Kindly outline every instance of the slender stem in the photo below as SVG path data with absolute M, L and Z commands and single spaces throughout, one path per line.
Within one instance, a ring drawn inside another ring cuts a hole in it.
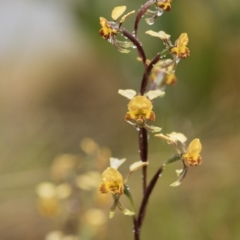
M 134 232 L 134 240 L 140 240 L 140 229 L 138 225 L 138 222 L 136 217 L 133 217 Z
M 138 215 L 137 224 L 138 228 L 141 229 L 141 226 L 145 216 L 146 209 L 148 202 L 150 196 L 158 180 L 160 175 L 163 171 L 166 164 L 169 164 L 179 160 L 181 160 L 181 155 L 177 154 L 175 155 L 174 155 L 169 159 L 162 164 L 152 178 L 149 184 L 146 189 L 145 193 L 140 206 Z M 184 169 L 184 171 L 187 167 L 186 165 L 183 161 Z M 185 176 L 186 175 L 184 172 L 183 176 L 184 174 L 183 178 L 180 178 L 181 181 Z
M 138 25 L 140 21 L 142 18 L 142 17 L 151 5 L 155 3 L 155 0 L 150 0 L 148 1 L 143 5 L 142 6 L 139 10 L 135 19 L 134 27 L 134 31 L 136 38 L 137 36 Z
M 141 87 L 140 91 L 141 95 L 145 95 L 144 94 L 146 91 L 147 86 L 148 82 L 148 78 L 149 74 L 151 71 L 155 63 L 157 63 L 159 61 L 161 54 L 162 53 L 158 53 L 155 58 L 153 58 L 149 65 L 148 65 L 146 69 L 145 67 L 145 71 L 142 78 Z
M 146 61 L 146 57 L 145 52 L 142 46 L 142 45 L 136 37 L 128 31 L 126 29 L 122 28 L 121 27 L 121 31 L 125 37 L 127 37 L 136 47 L 138 51 L 139 57 L 141 58 L 145 68 L 147 67 Z
M 160 53 L 159 53 L 153 58 L 148 66 L 147 71 L 150 73 L 155 63 L 156 64 L 158 62 L 162 54 Z
M 139 135 L 139 148 L 141 161 L 146 162 L 148 161 L 148 137 L 147 130 L 144 128 L 140 128 Z M 147 184 L 147 166 L 144 166 L 142 169 L 142 179 L 143 189 L 143 193 L 144 195 L 146 190 Z
M 149 184 L 147 188 L 143 198 L 141 204 L 139 211 L 138 218 L 138 225 L 137 223 L 139 230 L 141 227 L 142 223 L 144 219 L 146 209 L 148 201 L 154 187 L 155 186 L 160 174 L 161 174 L 164 169 L 163 165 L 162 165 L 155 174 Z

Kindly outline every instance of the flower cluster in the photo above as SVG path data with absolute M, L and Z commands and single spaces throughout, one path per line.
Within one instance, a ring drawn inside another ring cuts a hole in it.
M 163 31 L 156 32 L 151 30 L 150 30 L 145 33 L 151 36 L 160 38 L 166 48 L 163 50 L 163 54 L 165 54 L 169 53 L 172 57 L 173 59 L 162 59 L 157 62 L 154 66 L 151 72 L 150 78 L 154 87 L 158 87 L 162 89 L 167 85 L 173 85 L 176 83 L 177 79 L 175 75 L 175 72 L 180 59 L 184 59 L 190 56 L 190 50 L 186 47 L 189 41 L 187 33 L 182 33 L 179 37 L 175 42 L 174 45 L 171 41 L 170 38 L 171 36 Z
M 110 209 L 110 218 L 114 217 L 115 209 L 117 208 L 126 215 L 133 216 L 134 230 L 135 239 L 139 239 L 139 233 L 145 213 L 148 200 L 154 186 L 167 165 L 181 160 L 182 165 L 182 169 L 176 171 L 178 179 L 169 186 L 179 186 L 185 177 L 190 167 L 195 166 L 199 166 L 202 162 L 201 152 L 202 148 L 201 141 L 197 138 L 193 139 L 187 147 L 184 145 L 187 140 L 185 134 L 173 132 L 169 134 L 160 134 L 161 128 L 155 126 L 149 125 L 149 122 L 155 121 L 157 115 L 153 109 L 153 100 L 158 97 L 163 97 L 165 94 L 164 90 L 167 86 L 176 84 L 176 69 L 181 59 L 185 59 L 190 56 L 190 51 L 187 46 L 189 41 L 187 33 L 181 33 L 179 37 L 172 43 L 170 35 L 163 31 L 156 32 L 151 30 L 145 31 L 148 35 L 159 38 L 165 47 L 155 55 L 151 60 L 147 58 L 143 45 L 139 40 L 138 35 L 138 26 L 141 19 L 145 16 L 147 24 L 152 25 L 159 16 L 165 11 L 171 10 L 171 0 L 148 0 L 137 12 L 134 24 L 134 29 L 132 33 L 121 26 L 127 18 L 136 11 L 130 12 L 117 21 L 127 8 L 124 6 L 114 8 L 112 12 L 112 17 L 113 21 L 109 21 L 100 16 L 100 22 L 101 28 L 99 33 L 102 37 L 113 45 L 122 53 L 128 53 L 130 48 L 136 48 L 138 55 L 137 59 L 143 64 L 144 70 L 142 78 L 140 90 L 136 91 L 131 89 L 121 89 L 117 92 L 128 99 L 127 110 L 125 117 L 125 121 L 134 126 L 139 133 L 139 145 L 140 161 L 130 165 L 128 176 L 124 179 L 118 168 L 126 160 L 110 158 L 110 166 L 103 171 L 102 176 L 102 182 L 99 187 L 100 194 L 110 193 L 113 198 L 113 203 Z M 152 178 L 148 183 L 147 178 L 148 152 L 148 134 L 157 133 L 155 136 L 166 141 L 174 147 L 176 154 L 161 164 Z M 130 190 L 127 185 L 127 181 L 132 172 L 142 167 L 143 196 L 138 215 L 135 214 L 133 201 Z M 123 195 L 127 196 L 132 206 L 132 210 L 127 209 L 121 203 L 119 198 Z M 123 41 L 119 40 L 119 36 L 125 37 L 129 41 Z

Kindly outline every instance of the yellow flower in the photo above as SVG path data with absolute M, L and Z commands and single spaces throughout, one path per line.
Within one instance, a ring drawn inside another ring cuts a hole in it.
M 150 91 L 144 95 L 137 95 L 136 97 L 136 92 L 133 90 L 128 89 L 126 90 L 120 90 L 117 92 L 131 100 L 128 104 L 128 111 L 126 115 L 125 116 L 125 120 L 128 121 L 134 121 L 138 124 L 142 124 L 147 120 L 155 121 L 155 114 L 152 110 L 153 106 L 151 100 L 159 96 L 163 96 L 165 93 L 160 90 L 156 90 Z
M 102 37 L 107 40 L 111 38 L 115 35 L 117 34 L 117 29 L 112 28 L 114 27 L 105 19 L 106 18 L 100 17 L 100 24 L 102 28 L 101 28 L 99 32 Z
M 150 80 L 154 83 L 161 89 L 167 85 L 172 85 L 176 84 L 177 79 L 175 75 L 175 71 L 176 65 L 174 61 L 170 59 L 165 59 L 157 62 L 152 69 L 150 76 Z
M 113 9 L 111 16 L 113 20 L 114 21 L 109 21 L 102 17 L 100 17 L 100 24 L 102 28 L 99 30 L 99 34 L 106 40 L 107 40 L 113 45 L 121 52 L 123 53 L 127 53 L 130 51 L 125 48 L 129 48 L 133 46 L 132 42 L 124 41 L 120 41 L 116 39 L 118 32 L 121 31 L 121 26 L 128 16 L 132 15 L 135 11 L 132 11 L 126 14 L 120 19 L 119 23 L 117 23 L 117 19 L 125 12 L 126 8 L 126 6 L 118 6 Z
M 170 5 L 171 0 L 157 0 L 156 4 L 157 6 L 165 11 L 170 11 L 171 9 L 171 3 Z
M 152 103 L 147 97 L 139 95 L 140 96 L 136 96 L 132 99 L 130 101 L 128 105 L 128 111 L 125 117 L 126 120 L 134 120 L 138 122 L 144 122 L 146 118 L 147 119 L 153 121 L 155 120 L 155 114 L 152 110 L 153 106 Z
M 102 178 L 103 182 L 100 186 L 100 192 L 103 193 L 121 194 L 123 194 L 123 186 L 124 184 L 122 175 L 119 172 L 119 171 L 111 167 L 108 167 L 102 174 Z
M 117 169 L 120 165 L 126 161 L 126 159 L 124 159 L 110 158 L 110 167 L 107 168 L 102 174 L 102 182 L 100 185 L 99 189 L 101 193 L 111 193 L 114 200 L 113 204 L 110 209 L 109 217 L 111 218 L 113 217 L 115 213 L 115 209 L 118 207 L 121 212 L 125 215 L 132 216 L 135 214 L 134 212 L 129 210 L 122 205 L 119 200 L 121 196 L 121 195 L 125 194 L 128 198 L 133 208 L 134 208 L 133 202 L 130 191 L 126 184 L 129 178 L 132 173 L 140 168 L 145 166 L 148 165 L 148 162 L 137 161 L 130 165 L 129 170 L 129 172 L 124 181 L 123 178 L 119 171 Z
M 114 158 L 110 158 L 110 167 L 107 168 L 102 174 L 102 182 L 99 188 L 100 192 L 102 193 L 121 194 L 122 196 L 124 188 L 124 183 L 123 178 L 119 171 L 117 169 L 126 159 L 119 160 L 119 159 Z
M 191 166 L 197 166 L 201 164 L 202 162 L 202 157 L 200 155 L 201 149 L 202 151 L 202 146 L 200 140 L 196 138 L 190 143 L 187 149 L 186 153 L 183 154 L 182 157 L 185 163 Z
M 189 41 L 187 33 L 182 33 L 178 39 L 176 40 L 175 45 L 175 46 L 170 49 L 171 53 L 175 55 L 179 58 L 185 58 L 189 56 L 190 56 L 190 50 L 185 46 L 187 45 Z

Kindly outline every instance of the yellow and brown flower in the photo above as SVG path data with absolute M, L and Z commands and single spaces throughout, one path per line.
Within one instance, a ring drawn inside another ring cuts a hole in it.
M 179 58 L 185 58 L 189 56 L 190 56 L 190 50 L 186 47 L 189 41 L 187 33 L 182 33 L 178 39 L 176 40 L 175 45 L 176 46 L 174 46 L 170 49 L 171 53 L 175 55 Z
M 99 34 L 106 40 L 107 40 L 113 45 L 121 52 L 124 53 L 126 53 L 131 52 L 125 48 L 130 48 L 133 46 L 132 42 L 124 41 L 120 41 L 116 38 L 118 34 L 121 30 L 121 26 L 126 19 L 128 17 L 134 13 L 136 11 L 132 11 L 126 14 L 120 19 L 119 24 L 117 21 L 118 18 L 125 12 L 126 8 L 126 6 L 118 6 L 113 9 L 111 16 L 113 20 L 114 21 L 109 21 L 106 19 L 102 17 L 100 17 L 100 24 L 102 28 L 99 30 Z
M 165 11 L 170 11 L 171 9 L 171 0 L 157 0 L 156 5 L 160 8 Z
M 99 188 L 100 192 L 102 193 L 121 194 L 119 195 L 123 194 L 124 187 L 124 183 L 123 178 L 120 172 L 117 170 L 118 168 L 126 159 L 122 159 L 120 160 L 116 158 L 110 158 L 110 167 L 107 168 L 102 174 L 102 182 Z
M 130 100 L 128 104 L 128 111 L 126 115 L 125 116 L 125 120 L 128 121 L 133 121 L 140 125 L 145 124 L 143 123 L 147 120 L 154 121 L 155 119 L 155 114 L 152 110 L 153 106 L 151 100 L 157 97 L 162 96 L 166 94 L 160 90 L 149 91 L 149 92 L 144 95 L 137 95 L 136 97 L 136 92 L 133 90 L 128 89 L 126 90 L 120 90 L 117 92 Z
M 102 17 L 100 17 L 100 24 L 102 28 L 99 31 L 100 35 L 105 39 L 107 40 L 112 38 L 113 37 L 117 34 L 117 29 L 113 27 L 115 26 L 112 24 L 104 18 Z
M 197 138 L 190 143 L 187 149 L 186 154 L 185 152 L 182 156 L 183 161 L 188 165 L 191 166 L 197 166 L 201 164 L 202 162 L 202 158 L 200 154 L 201 150 L 202 150 L 202 146 L 200 140 Z
M 124 186 L 123 178 L 119 171 L 111 167 L 108 167 L 102 174 L 102 181 L 103 181 L 100 186 L 99 189 L 101 193 L 122 194 L 121 195 L 123 194 Z

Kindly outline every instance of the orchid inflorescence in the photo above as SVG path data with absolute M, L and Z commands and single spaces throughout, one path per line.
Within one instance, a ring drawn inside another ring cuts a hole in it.
M 159 177 L 167 165 L 177 161 L 181 161 L 183 166 L 181 170 L 175 170 L 179 179 L 170 185 L 174 187 L 179 186 L 185 177 L 189 167 L 201 165 L 202 161 L 200 153 L 202 149 L 201 141 L 197 138 L 193 139 L 186 148 L 185 142 L 188 140 L 184 134 L 173 132 L 169 134 L 160 134 L 161 128 L 148 123 L 156 120 L 156 114 L 153 109 L 153 99 L 165 96 L 164 90 L 167 86 L 175 85 L 177 81 L 175 73 L 178 65 L 181 59 L 185 59 L 190 56 L 190 51 L 187 45 L 189 41 L 187 33 L 181 33 L 178 39 L 174 42 L 171 41 L 171 36 L 162 30 L 158 32 L 149 30 L 145 33 L 153 37 L 158 37 L 165 47 L 158 53 L 151 60 L 147 59 L 142 43 L 138 40 L 138 27 L 141 20 L 146 16 L 145 20 L 148 25 L 152 25 L 163 13 L 171 10 L 171 0 L 148 0 L 137 12 L 135 18 L 133 31 L 131 32 L 123 27 L 125 20 L 135 14 L 135 10 L 130 12 L 121 17 L 126 10 L 126 6 L 120 6 L 113 8 L 111 16 L 112 20 L 108 20 L 100 16 L 100 22 L 101 28 L 99 32 L 101 36 L 116 48 L 120 53 L 129 53 L 132 48 L 136 49 L 138 54 L 137 60 L 143 63 L 144 69 L 139 93 L 133 89 L 118 90 L 118 93 L 128 99 L 127 111 L 125 115 L 125 121 L 134 126 L 139 133 L 139 143 L 140 161 L 135 163 L 131 164 L 129 172 L 125 180 L 117 168 L 126 160 L 110 159 L 110 166 L 102 174 L 102 182 L 100 185 L 100 192 L 104 194 L 109 192 L 112 196 L 114 201 L 110 211 L 110 218 L 114 217 L 114 211 L 117 208 L 126 215 L 132 216 L 134 225 L 134 240 L 140 239 L 140 231 L 149 197 Z M 148 134 L 155 133 L 155 136 L 165 141 L 174 147 L 176 154 L 164 162 L 159 166 L 158 170 L 147 185 L 148 149 Z M 127 181 L 132 172 L 142 167 L 143 196 L 138 214 L 135 211 L 132 197 Z M 122 195 L 126 195 L 132 206 L 132 210 L 129 210 L 122 205 L 119 200 Z

